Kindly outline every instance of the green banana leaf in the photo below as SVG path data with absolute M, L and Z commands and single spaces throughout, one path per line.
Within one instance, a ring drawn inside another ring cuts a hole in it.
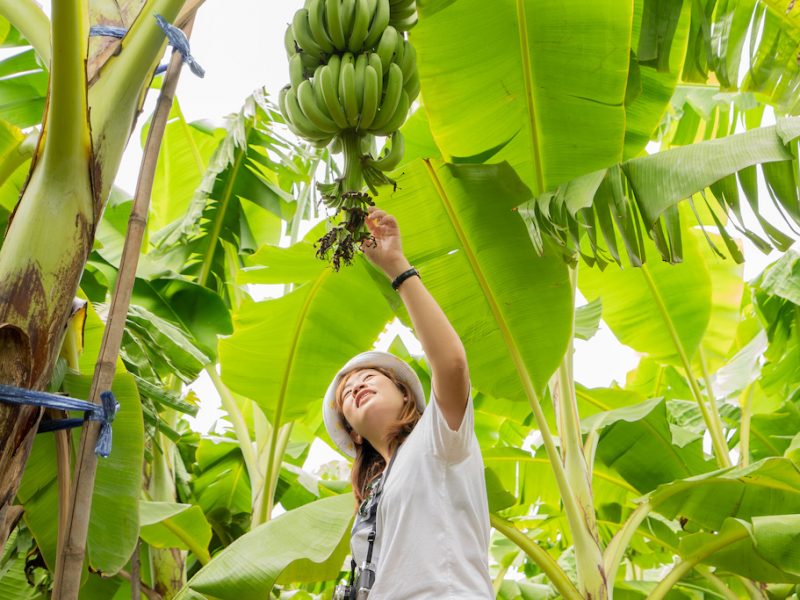
M 773 582 L 800 583 L 800 555 L 797 550 L 800 539 L 800 514 L 786 514 L 778 516 L 753 517 L 751 521 L 731 518 L 725 520 L 718 533 L 696 533 L 683 539 L 680 546 L 681 554 L 688 560 L 707 553 L 712 546 L 716 550 L 702 560 L 703 562 L 760 582 Z
M 208 563 L 210 559 L 208 548 L 212 535 L 212 529 L 199 506 L 193 505 L 162 502 L 140 502 L 140 538 L 152 546 L 159 548 L 177 548 L 190 551 L 204 564 Z
M 675 365 L 680 364 L 679 352 L 670 331 L 674 331 L 684 351 L 691 358 L 699 347 L 710 321 L 712 310 L 712 280 L 698 242 L 691 236 L 687 236 L 683 248 L 685 261 L 677 266 L 659 261 L 648 262 L 643 268 L 618 268 L 613 266 L 603 272 L 581 265 L 578 277 L 578 286 L 587 299 L 602 299 L 604 320 L 621 342 L 639 352 L 646 353 L 659 361 Z M 651 280 L 655 290 L 647 283 Z
M 537 257 L 531 246 L 524 226 L 512 210 L 530 194 L 509 165 L 450 165 L 435 161 L 420 160 L 406 167 L 395 192 L 378 198 L 379 205 L 398 219 L 403 236 L 404 250 L 412 263 L 418 267 L 427 286 L 457 330 L 467 350 L 473 387 L 496 398 L 525 399 L 524 382 L 528 379 L 540 394 L 563 356 L 570 333 L 573 312 L 572 297 L 566 266 L 558 255 Z M 393 298 L 395 293 L 384 283 L 383 290 Z
M 392 315 L 390 309 L 361 260 L 340 273 L 334 273 L 318 260 L 316 276 L 281 298 L 261 302 L 245 301 L 234 315 L 234 334 L 220 341 L 220 359 L 222 379 L 231 390 L 251 399 L 258 404 L 274 427 L 291 420 L 302 418 L 309 409 L 319 411 L 319 404 L 332 377 L 353 355 L 370 348 Z M 291 249 L 281 252 L 275 249 L 276 254 L 281 254 L 284 267 L 294 258 L 300 266 L 317 259 Z
M 790 460 L 783 458 L 768 458 L 743 468 L 733 468 L 711 472 L 661 485 L 650 494 L 649 501 L 655 511 L 671 519 L 679 517 L 685 520 L 687 529 L 694 530 L 699 527 L 711 531 L 720 531 L 726 518 L 750 520 L 755 517 L 773 515 L 788 515 L 800 513 L 800 469 Z
M 531 507 L 541 503 L 550 506 L 559 506 L 560 496 L 548 458 L 541 452 L 534 454 L 518 448 L 504 447 L 496 447 L 481 450 L 486 470 L 487 490 L 491 488 L 497 501 L 505 501 L 510 502 L 501 509 L 518 506 L 507 514 L 527 515 Z M 640 495 L 639 491 L 613 470 L 599 463 L 593 471 L 593 491 L 595 500 L 598 505 L 624 505 Z M 496 507 L 490 509 L 494 512 L 502 508 Z
M 685 58 L 691 19 L 691 4 L 687 2 L 660 2 L 652 0 L 638 0 L 634 2 L 631 38 L 631 55 L 625 101 L 626 132 L 623 159 L 633 158 L 640 154 L 650 141 L 669 107 Z
M 48 89 L 48 73 L 38 60 L 33 49 L 28 49 L 14 55 L 0 62 L 0 118 L 21 128 L 27 128 L 41 123 Z
M 174 99 L 162 141 L 154 178 L 149 215 L 149 227 L 151 231 L 157 231 L 177 219 L 183 218 L 188 209 L 194 194 L 207 171 L 213 154 L 225 135 L 225 130 L 205 121 L 188 123 L 185 119 L 178 100 Z M 150 128 L 149 120 L 141 130 L 141 143 L 143 148 Z
M 694 201 L 698 206 L 707 205 L 708 214 L 725 243 L 725 252 L 738 262 L 742 260 L 741 252 L 726 227 L 727 215 L 732 219 L 727 224 L 758 243 L 762 248 L 772 246 L 785 251 L 793 240 L 761 215 L 756 182 L 756 164 L 760 168 L 779 213 L 784 220 L 800 223 L 796 184 L 792 174 L 792 148 L 800 134 L 800 121 L 796 118 L 778 119 L 776 125 L 677 148 L 629 160 L 618 166 L 584 175 L 550 193 L 543 194 L 519 208 L 539 250 L 543 236 L 553 239 L 571 255 L 579 250 L 585 262 L 602 266 L 612 260 L 621 264 L 624 250 L 630 263 L 636 266 L 654 254 L 643 250 L 643 236 L 653 237 L 660 258 L 674 263 L 683 260 L 680 220 L 686 220 L 675 208 L 680 202 L 701 193 Z M 737 179 L 743 190 L 745 198 L 769 237 L 769 243 L 742 222 L 740 194 L 736 186 Z M 706 191 L 710 186 L 714 194 Z
M 112 389 L 121 407 L 114 420 L 112 454 L 98 462 L 87 541 L 87 552 L 90 566 L 107 574 L 114 574 L 127 564 L 138 537 L 138 506 L 141 484 L 141 467 L 144 455 L 142 414 L 136 384 L 128 373 L 120 372 L 115 377 Z M 25 522 L 33 533 L 47 565 L 51 569 L 55 568 L 58 527 L 58 489 L 55 457 L 56 453 L 53 433 L 39 435 L 32 450 L 17 497 L 25 509 Z M 67 374 L 63 387 L 74 397 L 86 399 L 92 377 Z M 90 318 L 86 329 L 92 327 Z M 77 444 L 77 433 L 72 441 Z
M 642 403 L 594 415 L 582 421 L 582 428 L 585 433 L 596 429 L 600 434 L 596 452 L 597 459 L 620 474 L 626 482 L 642 493 L 648 492 L 660 485 L 713 470 L 714 463 L 707 460 L 703 453 L 702 436 L 672 425 L 667 418 L 666 403 L 661 399 L 654 399 Z
M 180 196 L 180 205 L 186 209 L 175 213 L 176 218 L 152 236 L 156 256 L 171 265 L 177 271 L 196 279 L 200 285 L 210 286 L 227 298 L 224 282 L 230 279 L 226 272 L 225 244 L 229 244 L 236 255 L 250 253 L 263 243 L 278 243 L 281 232 L 281 218 L 292 219 L 297 204 L 288 192 L 294 182 L 310 179 L 314 157 L 305 157 L 295 162 L 290 154 L 300 151 L 273 131 L 276 113 L 260 91 L 249 98 L 240 112 L 228 118 L 225 136 L 217 146 L 199 185 L 184 185 L 174 193 Z M 173 160 L 181 160 L 180 153 Z
M 215 511 L 224 510 L 230 515 L 251 512 L 251 492 L 246 468 L 237 442 L 231 439 L 209 437 L 200 440 L 195 456 L 195 466 L 196 472 L 193 486 L 197 501 L 205 514 L 210 515 Z
M 206 566 L 196 573 L 176 597 L 177 600 L 211 597 L 220 600 L 261 600 L 269 595 L 277 578 L 288 568 L 300 561 L 321 580 L 336 577 L 341 570 L 346 552 L 342 553 L 342 539 L 347 537 L 353 513 L 353 501 L 350 493 L 320 500 L 286 513 L 254 529 L 237 540 L 220 553 Z
M 476 155 L 507 143 L 491 162 L 508 161 L 536 195 L 557 185 L 620 160 L 623 154 L 626 115 L 624 106 L 628 77 L 633 3 L 598 2 L 590 4 L 575 2 L 549 5 L 529 0 L 523 2 L 467 0 L 421 2 L 419 22 L 409 36 L 417 51 L 422 93 L 434 138 L 445 160 Z

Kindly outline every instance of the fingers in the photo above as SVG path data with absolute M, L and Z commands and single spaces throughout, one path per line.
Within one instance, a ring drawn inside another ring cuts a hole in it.
M 372 206 L 368 208 L 368 214 L 366 221 L 374 226 L 383 230 L 391 229 L 393 227 L 397 227 L 397 221 L 393 216 L 378 208 Z

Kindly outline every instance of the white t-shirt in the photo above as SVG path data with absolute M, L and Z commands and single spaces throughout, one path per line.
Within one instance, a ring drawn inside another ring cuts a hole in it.
M 376 581 L 369 595 L 370 600 L 486 600 L 495 598 L 487 565 L 490 530 L 483 461 L 474 431 L 473 403 L 470 397 L 461 425 L 457 431 L 450 429 L 431 392 L 431 400 L 418 423 L 399 449 L 378 505 L 377 534 L 373 551 L 373 562 L 377 563 Z M 368 529 L 363 529 L 352 536 L 351 545 L 359 567 L 365 558 Z

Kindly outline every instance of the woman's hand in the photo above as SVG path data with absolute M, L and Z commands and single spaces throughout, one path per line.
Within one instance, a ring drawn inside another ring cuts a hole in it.
M 395 217 L 371 205 L 368 209 L 368 215 L 365 221 L 367 226 L 374 237 L 376 242 L 365 242 L 362 248 L 368 260 L 381 269 L 391 281 L 401 273 L 410 268 L 410 264 L 403 253 L 399 226 Z

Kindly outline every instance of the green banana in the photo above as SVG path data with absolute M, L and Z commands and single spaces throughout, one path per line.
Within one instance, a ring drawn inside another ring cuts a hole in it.
M 404 38 L 404 33 L 398 32 L 395 51 L 393 59 L 398 65 L 402 65 L 402 62 L 404 57 L 406 42 Z
M 290 84 L 296 88 L 305 78 L 305 69 L 300 54 L 294 54 L 289 60 Z
M 417 11 L 415 3 L 410 3 L 404 6 L 392 7 L 391 14 L 391 20 L 401 20 L 406 19 L 416 14 Z
M 283 87 L 279 92 L 278 96 L 278 100 L 280 111 L 286 121 L 288 122 L 288 112 L 286 109 L 286 95 L 291 87 L 290 84 Z
M 355 86 L 355 68 L 352 62 L 343 61 L 340 71 L 339 84 L 339 90 L 340 100 L 342 105 L 350 127 L 357 127 L 359 115 Z
M 341 64 L 341 57 L 338 55 L 332 55 L 328 61 L 328 65 L 333 75 L 334 89 L 338 89 L 338 81 Z
M 391 120 L 395 113 L 403 91 L 403 85 L 402 72 L 399 66 L 395 63 L 391 63 L 386 81 L 386 90 L 379 110 L 370 128 L 370 131 L 384 130 L 386 124 Z
M 352 64 L 354 67 L 355 63 L 355 58 L 354 54 L 349 52 L 345 52 L 345 53 L 341 55 L 341 64 L 342 66 L 347 63 Z M 340 69 L 341 71 L 341 66 Z
M 406 119 L 410 108 L 410 100 L 406 92 L 403 91 L 394 114 L 382 127 L 373 127 L 377 135 L 388 135 L 397 130 L 402 126 Z M 288 100 L 291 101 L 291 96 Z
M 418 20 L 418 14 L 415 12 L 409 16 L 402 19 L 395 19 L 393 16 L 390 20 L 390 25 L 395 27 L 399 32 L 409 31 L 417 24 Z
M 317 105 L 326 116 L 330 118 L 330 114 L 326 106 L 322 92 L 321 72 L 324 66 L 320 65 L 315 71 L 312 78 L 312 87 Z
M 317 103 L 312 85 L 310 81 L 304 80 L 297 89 L 296 94 L 300 109 L 312 124 L 319 130 L 325 133 L 334 134 L 339 132 L 339 128 L 336 123 L 321 110 Z
M 409 80 L 416 68 L 416 51 L 414 45 L 407 41 L 404 41 L 404 51 L 402 60 L 398 61 L 403 72 L 404 80 Z
M 369 54 L 369 65 L 372 66 L 378 75 L 378 91 L 377 95 L 379 103 L 382 97 L 383 91 L 383 74 L 384 72 L 381 60 L 379 55 L 375 52 Z
M 356 0 L 354 20 L 348 41 L 348 49 L 353 53 L 359 52 L 362 48 L 367 35 L 372 13 L 370 10 L 370 5 L 375 0 Z
M 338 73 L 334 76 L 331 64 L 324 66 L 321 74 L 322 92 L 326 108 L 331 117 L 340 129 L 347 129 L 349 124 L 339 99 L 337 84 L 339 76 Z
M 362 105 L 360 113 L 359 129 L 369 129 L 377 113 L 380 98 L 379 91 L 379 82 L 382 77 L 372 65 L 367 65 L 365 69 L 364 78 Z
M 316 42 L 311 31 L 308 18 L 308 10 L 304 8 L 295 12 L 292 23 L 292 27 L 295 39 L 302 51 L 320 60 L 323 54 L 322 48 Z
M 360 53 L 355 62 L 355 88 L 358 107 L 358 112 L 361 113 L 363 101 L 365 76 L 365 69 L 367 65 L 368 59 L 367 55 L 364 53 Z
M 364 42 L 364 47 L 368 49 L 373 49 L 380 39 L 383 32 L 389 23 L 391 11 L 389 0 L 377 0 L 377 4 L 373 18 L 369 28 L 369 32 Z
M 367 161 L 368 164 L 384 172 L 393 170 L 397 168 L 404 155 L 404 137 L 398 128 L 391 135 L 391 142 L 385 155 L 377 159 Z M 386 145 L 383 150 L 386 151 Z
M 308 8 L 308 19 L 310 30 L 316 42 L 326 54 L 332 54 L 334 51 L 334 47 L 325 27 L 325 0 L 310 0 Z
M 290 88 L 286 93 L 285 98 L 285 107 L 287 112 L 288 120 L 300 134 L 301 136 L 310 140 L 320 140 L 332 137 L 331 133 L 323 131 L 316 127 L 307 117 L 303 112 L 299 104 L 294 88 Z
M 284 39 L 284 44 L 287 55 L 289 58 L 298 53 L 298 50 L 292 28 L 292 26 L 288 26 L 285 32 Z
M 387 72 L 395 54 L 397 45 L 397 39 L 399 35 L 396 29 L 390 25 L 384 31 L 378 44 L 376 51 L 380 58 L 383 68 L 383 73 Z
M 349 41 L 349 37 L 352 30 L 353 21 L 355 16 L 356 0 L 342 0 L 342 7 L 340 11 L 340 18 L 345 37 L 346 42 Z
M 337 51 L 343 51 L 346 47 L 345 29 L 343 27 L 341 15 L 342 5 L 340 0 L 325 0 L 326 6 L 326 16 L 327 30 L 330 36 L 332 42 Z
M 420 90 L 420 82 L 418 73 L 416 69 L 412 72 L 411 78 L 404 81 L 404 90 L 408 95 L 411 102 L 415 100 L 419 94 Z

